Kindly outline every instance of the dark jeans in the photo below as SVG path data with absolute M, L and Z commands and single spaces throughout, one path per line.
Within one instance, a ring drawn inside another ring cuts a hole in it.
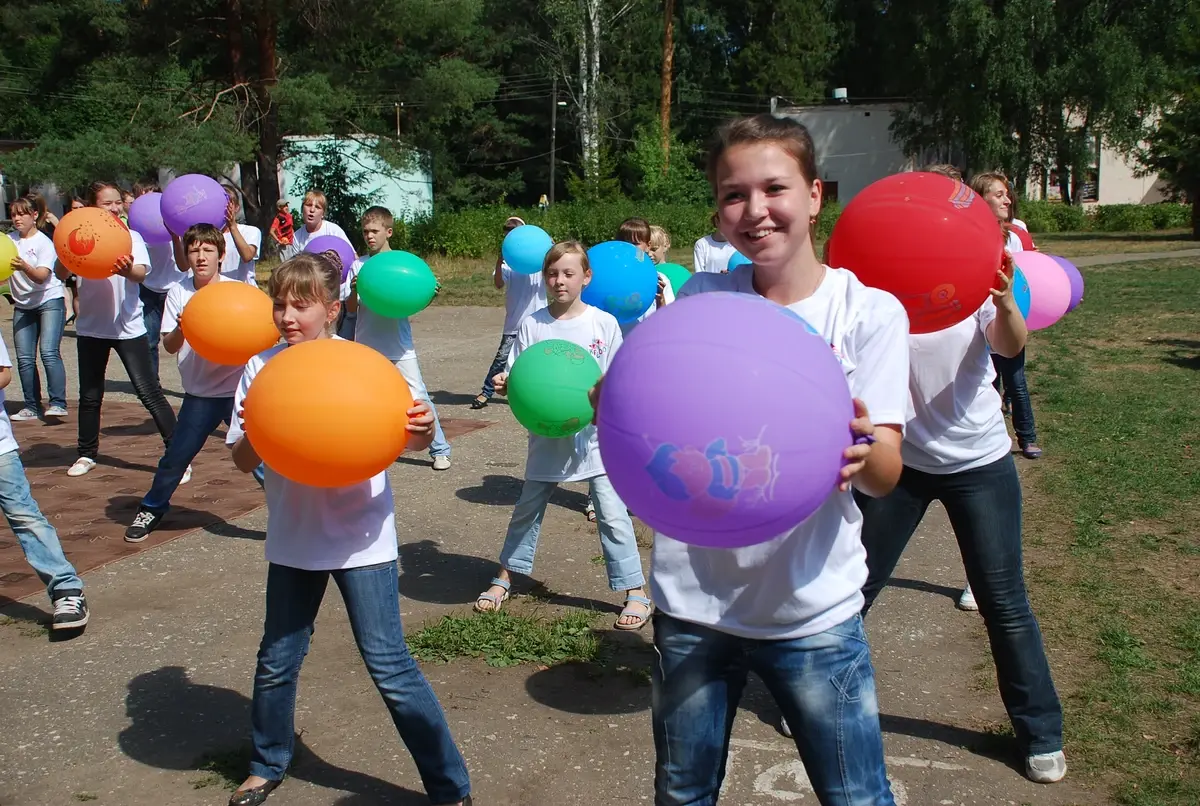
M 1002 397 L 1010 402 L 1013 427 L 1016 433 L 1020 447 L 1037 443 L 1037 437 L 1034 416 L 1025 376 L 1025 350 L 1023 349 L 1015 358 L 1009 358 L 993 353 L 992 360 L 997 374 L 994 384 L 997 390 L 1002 392 Z
M 147 330 L 147 339 L 150 349 L 150 358 L 152 370 L 155 378 L 159 378 L 159 344 L 161 336 L 161 325 L 165 304 L 166 292 L 155 292 L 144 285 L 139 285 L 139 294 L 143 307 L 143 321 Z
M 655 806 L 714 806 L 725 774 L 731 732 L 748 674 L 752 670 L 763 680 L 791 727 L 796 745 L 816 797 L 823 806 L 895 806 L 886 772 L 873 669 L 861 618 L 857 616 L 816 635 L 786 640 L 759 640 L 742 638 L 659 613 L 654 616 L 654 644 L 658 657 L 652 668 L 652 722 L 656 751 Z
M 517 334 L 503 334 L 500 344 L 482 386 L 481 395 L 489 399 L 494 395 L 495 391 L 493 381 L 493 377 L 505 371 L 509 355 Z
M 165 443 L 169 443 L 176 424 L 175 414 L 165 398 L 156 375 L 151 370 L 149 344 L 142 336 L 130 339 L 107 339 L 79 336 L 77 340 L 80 391 L 78 415 L 78 455 L 95 460 L 98 454 L 100 427 L 100 412 L 104 394 L 106 370 L 111 350 L 116 352 L 128 375 L 139 400 L 150 414 Z
M 1062 750 L 1062 709 L 1051 676 L 1041 634 L 1026 593 L 1022 559 L 1022 493 L 1012 455 L 980 468 L 945 475 L 929 474 L 905 466 L 898 487 L 885 498 L 871 498 L 855 492 L 856 501 L 864 516 L 862 539 L 868 555 L 868 579 L 863 589 L 866 613 L 892 574 L 908 542 L 932 501 L 939 500 L 944 505 L 958 542 L 967 577 L 987 629 L 1000 691 L 1020 747 L 1027 756 Z
M 41 411 L 41 384 L 36 362 L 36 355 L 40 355 L 46 374 L 49 406 L 66 407 L 66 376 L 60 348 L 65 322 L 65 300 L 59 297 L 32 309 L 13 308 L 13 339 L 16 355 L 18 372 L 24 397 L 24 407 L 37 412 Z
M 432 804 L 453 804 L 465 798 L 470 790 L 468 772 L 435 694 L 406 647 L 400 616 L 397 562 L 331 571 L 307 571 L 270 563 L 266 588 L 266 616 L 255 676 L 252 704 L 253 745 L 250 775 L 281 781 L 293 757 L 295 703 L 299 671 L 307 650 L 328 581 L 332 577 L 341 592 L 357 647 L 404 743 L 413 759 Z

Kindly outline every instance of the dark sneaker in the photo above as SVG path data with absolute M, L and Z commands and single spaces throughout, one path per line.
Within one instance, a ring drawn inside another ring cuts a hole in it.
M 85 597 L 79 592 L 72 592 L 67 595 L 63 595 L 53 600 L 54 610 L 51 627 L 53 630 L 80 629 L 88 623 L 89 613 Z
M 1039 459 L 1043 454 L 1042 449 L 1035 444 L 1030 443 L 1025 445 L 1020 446 L 1023 456 L 1028 459 L 1033 460 Z
M 489 404 L 490 400 L 487 396 L 481 394 L 472 400 L 470 407 L 471 409 L 476 410 L 483 409 Z
M 127 528 L 124 538 L 126 542 L 139 543 L 145 540 L 156 529 L 163 519 L 163 515 L 154 513 L 141 508 L 136 515 L 132 524 Z

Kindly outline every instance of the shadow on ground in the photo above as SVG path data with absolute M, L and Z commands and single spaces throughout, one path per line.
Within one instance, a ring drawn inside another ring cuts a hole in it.
M 471 503 L 500 506 L 514 506 L 520 496 L 523 480 L 510 475 L 492 475 L 484 475 L 479 485 L 460 488 L 454 493 L 459 499 Z M 587 494 L 560 487 L 552 495 L 550 503 L 582 514 L 586 510 Z
M 1166 348 L 1162 360 L 1166 362 L 1185 369 L 1200 370 L 1200 341 L 1177 339 L 1152 339 L 1150 343 L 1160 347 Z

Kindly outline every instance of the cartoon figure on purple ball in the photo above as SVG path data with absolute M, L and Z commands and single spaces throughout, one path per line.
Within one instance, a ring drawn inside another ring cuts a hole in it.
M 761 434 L 755 440 L 743 440 L 741 450 L 730 451 L 724 438 L 715 439 L 702 449 L 665 443 L 656 448 L 645 469 L 662 493 L 674 500 L 687 501 L 713 515 L 725 514 L 739 504 L 750 504 L 772 500 L 777 473 L 777 461 L 770 446 L 761 444 Z

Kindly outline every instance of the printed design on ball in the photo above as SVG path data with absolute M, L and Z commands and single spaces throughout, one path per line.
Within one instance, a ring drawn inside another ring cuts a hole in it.
M 560 341 L 549 343 L 543 348 L 545 355 L 555 355 L 564 357 L 572 363 L 577 365 L 582 363 L 586 360 L 587 354 L 585 350 L 577 345 L 565 343 Z M 602 342 L 600 342 L 602 351 L 604 349 Z
M 565 437 L 572 436 L 582 428 L 581 418 L 573 417 L 563 421 L 538 421 L 539 430 L 546 436 L 553 437 Z
M 950 204 L 958 209 L 967 209 L 972 203 L 976 195 L 974 191 L 968 186 L 955 179 L 955 184 L 954 191 L 949 199 Z
M 642 296 L 638 291 L 625 297 L 621 297 L 613 295 L 606 297 L 604 308 L 615 315 L 619 313 L 625 316 L 630 316 L 639 315 L 646 306 L 642 302 Z
M 195 207 L 208 199 L 208 194 L 203 188 L 197 187 L 193 187 L 182 197 L 181 202 L 177 207 L 177 212 L 182 213 Z
M 708 515 L 724 515 L 737 505 L 764 503 L 773 499 L 775 484 L 778 478 L 778 460 L 771 447 L 762 444 L 762 433 L 754 440 L 740 440 L 741 449 L 730 450 L 726 438 L 713 439 L 703 450 L 687 445 L 681 447 L 671 443 L 660 443 L 654 450 L 646 471 L 660 491 L 672 500 L 691 502 L 694 508 Z
M 962 306 L 960 301 L 956 296 L 956 287 L 952 284 L 940 284 L 925 294 L 916 294 L 896 295 L 909 312 L 910 318 L 919 316 L 928 318 L 952 311 L 958 312 Z
M 79 256 L 85 256 L 90 254 L 94 250 L 96 243 L 96 236 L 91 232 L 89 227 L 82 226 L 69 233 L 68 240 L 68 245 L 72 253 Z

